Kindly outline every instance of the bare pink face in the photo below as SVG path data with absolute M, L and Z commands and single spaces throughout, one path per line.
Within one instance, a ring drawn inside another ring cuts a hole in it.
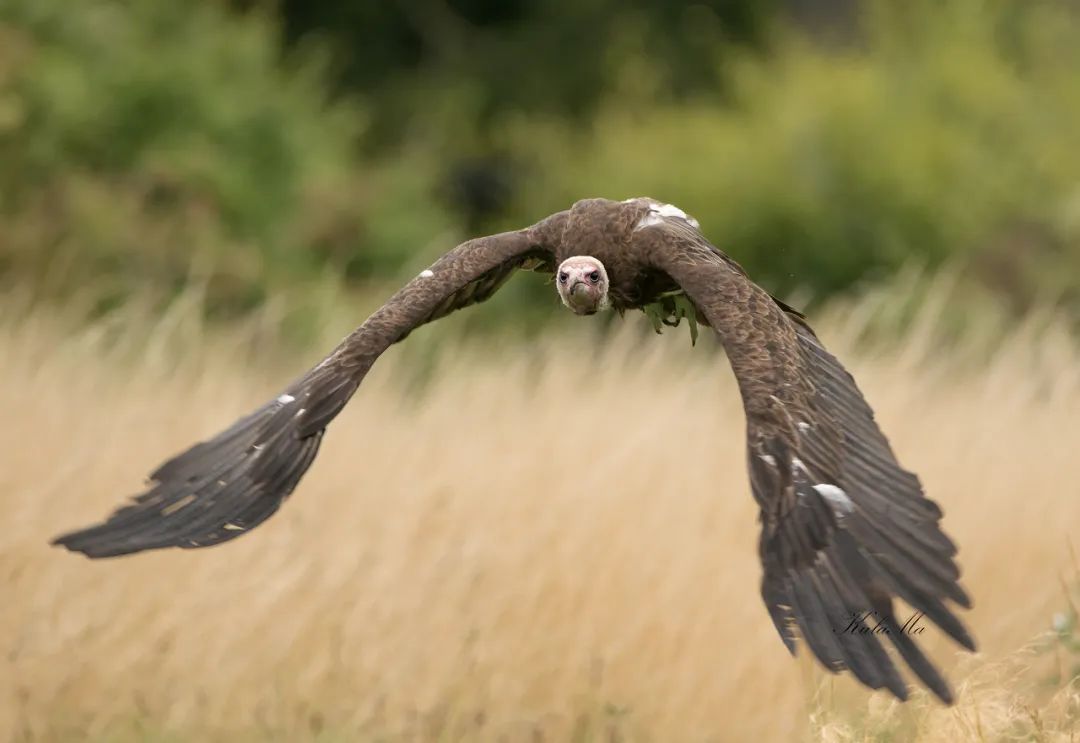
M 608 292 L 609 282 L 607 273 L 602 263 L 591 256 L 577 256 L 566 259 L 560 266 L 556 274 L 556 284 L 560 297 L 565 305 L 578 315 L 590 315 L 608 306 Z

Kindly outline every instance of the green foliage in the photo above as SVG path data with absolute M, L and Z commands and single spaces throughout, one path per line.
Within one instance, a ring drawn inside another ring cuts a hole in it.
M 326 100 L 320 65 L 311 57 L 281 62 L 274 22 L 258 14 L 234 18 L 214 3 L 173 3 L 166 0 L 89 0 L 74 5 L 60 0 L 3 0 L 0 11 L 0 276 L 62 295 L 91 282 L 102 287 L 103 299 L 118 301 L 138 290 L 173 291 L 193 279 L 206 282 L 210 309 L 246 308 L 262 301 L 274 288 L 318 277 L 328 265 L 347 269 L 366 233 L 375 254 L 387 255 L 380 242 L 385 231 L 366 209 L 372 192 L 394 194 L 397 186 L 366 177 L 356 166 L 354 147 L 364 119 L 356 106 Z M 442 217 L 433 206 L 412 213 L 416 229 L 442 227 Z
M 612 18 L 607 0 L 593 0 L 560 15 L 561 0 L 494 11 L 482 2 L 451 4 L 460 18 L 418 15 L 346 5 L 393 49 L 357 51 L 372 80 L 356 101 L 330 97 L 326 59 L 336 54 L 335 80 L 349 82 L 359 70 L 341 62 L 349 45 L 328 48 L 308 39 L 283 47 L 282 19 L 267 12 L 229 12 L 227 3 L 154 0 L 0 0 L 0 285 L 24 284 L 65 300 L 90 286 L 107 307 L 137 294 L 175 296 L 194 283 L 210 314 L 237 314 L 284 293 L 326 297 L 325 288 L 399 279 L 472 232 L 521 226 L 584 197 L 649 195 L 678 204 L 700 219 L 706 234 L 776 293 L 829 297 L 889 275 L 908 263 L 931 269 L 948 263 L 1015 312 L 1046 298 L 1080 308 L 1080 85 L 1080 18 L 1065 0 L 869 3 L 849 42 L 831 47 L 780 21 L 762 36 L 765 1 L 738 18 L 705 6 L 667 14 L 645 1 Z M 446 208 L 446 174 L 463 154 L 497 152 L 520 176 L 511 206 L 493 218 Z M 508 314 L 534 328 L 554 305 L 552 290 L 540 280 L 518 279 L 502 292 L 483 321 Z M 286 2 L 281 16 L 291 33 L 328 25 Z M 422 34 L 427 53 L 410 56 L 408 34 Z M 726 43 L 733 24 L 739 41 L 758 40 L 757 48 Z M 394 136 L 372 136 L 372 120 Z
M 684 92 L 713 89 L 718 79 L 715 62 L 737 46 L 759 43 L 764 25 L 780 3 L 770 0 L 460 0 L 397 2 L 371 2 L 367 0 L 283 0 L 280 10 L 288 37 L 303 43 L 316 33 L 332 50 L 335 83 L 346 89 L 364 93 L 373 103 L 373 140 L 380 142 L 397 140 L 413 126 L 431 126 L 430 107 L 440 109 L 438 124 L 453 129 L 458 138 L 450 144 L 461 154 L 471 146 L 482 146 L 487 124 L 509 110 L 586 119 L 619 85 L 630 70 L 632 57 L 646 55 L 650 69 L 671 89 Z M 249 4 L 248 0 L 231 0 L 238 6 Z
M 792 32 L 779 32 L 770 57 L 747 56 L 727 69 L 733 97 L 728 106 L 707 102 L 657 105 L 630 92 L 608 104 L 587 136 L 555 122 L 542 129 L 530 123 L 511 127 L 507 135 L 536 152 L 536 174 L 520 217 L 564 205 L 583 195 L 603 194 L 615 199 L 646 194 L 676 203 L 699 219 L 706 234 L 781 295 L 803 287 L 822 297 L 891 273 L 909 261 L 933 267 L 955 259 L 976 278 L 1022 306 L 1039 294 L 1080 300 L 1080 149 L 1075 144 L 1080 125 L 1080 68 L 1080 18 L 1058 3 L 1011 4 L 959 1 L 946 4 L 918 3 L 897 9 L 881 4 L 866 20 L 866 38 L 858 47 L 834 49 L 814 45 Z

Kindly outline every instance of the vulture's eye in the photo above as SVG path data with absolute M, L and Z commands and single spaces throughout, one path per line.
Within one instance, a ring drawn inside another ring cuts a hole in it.
M 589 274 L 589 278 L 591 282 L 595 283 L 599 281 L 600 275 L 598 271 L 595 270 Z
M 567 282 L 568 278 L 568 274 L 565 272 L 560 272 L 560 273 L 558 277 L 559 282 L 564 284 Z

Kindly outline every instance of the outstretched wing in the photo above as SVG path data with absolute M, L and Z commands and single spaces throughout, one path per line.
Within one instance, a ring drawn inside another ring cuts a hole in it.
M 924 495 L 917 477 L 901 467 L 852 377 L 824 347 L 801 316 L 774 300 L 685 220 L 673 217 L 640 228 L 633 237 L 655 268 L 667 273 L 687 294 L 723 342 L 738 382 L 747 416 L 748 458 L 751 487 L 761 511 L 760 555 L 763 567 L 762 595 L 779 634 L 791 652 L 795 652 L 794 626 L 828 671 L 850 669 L 861 682 L 875 689 L 884 687 L 903 700 L 908 690 L 878 639 L 886 635 L 921 681 L 946 703 L 953 701 L 949 685 L 916 646 L 892 604 L 899 597 L 971 651 L 976 643 L 945 601 L 969 608 L 971 601 L 959 583 L 955 544 L 940 529 L 941 509 Z
M 524 230 L 471 240 L 452 250 L 400 290 L 322 361 L 276 398 L 206 442 L 199 443 L 163 464 L 152 474 L 149 489 L 108 517 L 103 523 L 58 537 L 53 543 L 96 558 L 173 546 L 192 548 L 213 545 L 239 536 L 271 516 L 295 487 L 317 453 L 326 426 L 345 405 L 379 355 L 417 327 L 490 297 L 517 268 L 553 270 L 554 250 L 566 218 L 562 212 Z

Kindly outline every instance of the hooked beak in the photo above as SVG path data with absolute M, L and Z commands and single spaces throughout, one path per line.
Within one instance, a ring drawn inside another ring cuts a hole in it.
M 568 299 L 574 310 L 580 314 L 591 314 L 595 313 L 597 309 L 590 285 L 583 281 L 577 280 L 571 286 L 568 295 Z
M 584 281 L 575 281 L 571 286 L 569 293 L 570 302 L 576 306 L 581 307 L 585 307 L 591 304 L 591 295 L 589 287 Z

